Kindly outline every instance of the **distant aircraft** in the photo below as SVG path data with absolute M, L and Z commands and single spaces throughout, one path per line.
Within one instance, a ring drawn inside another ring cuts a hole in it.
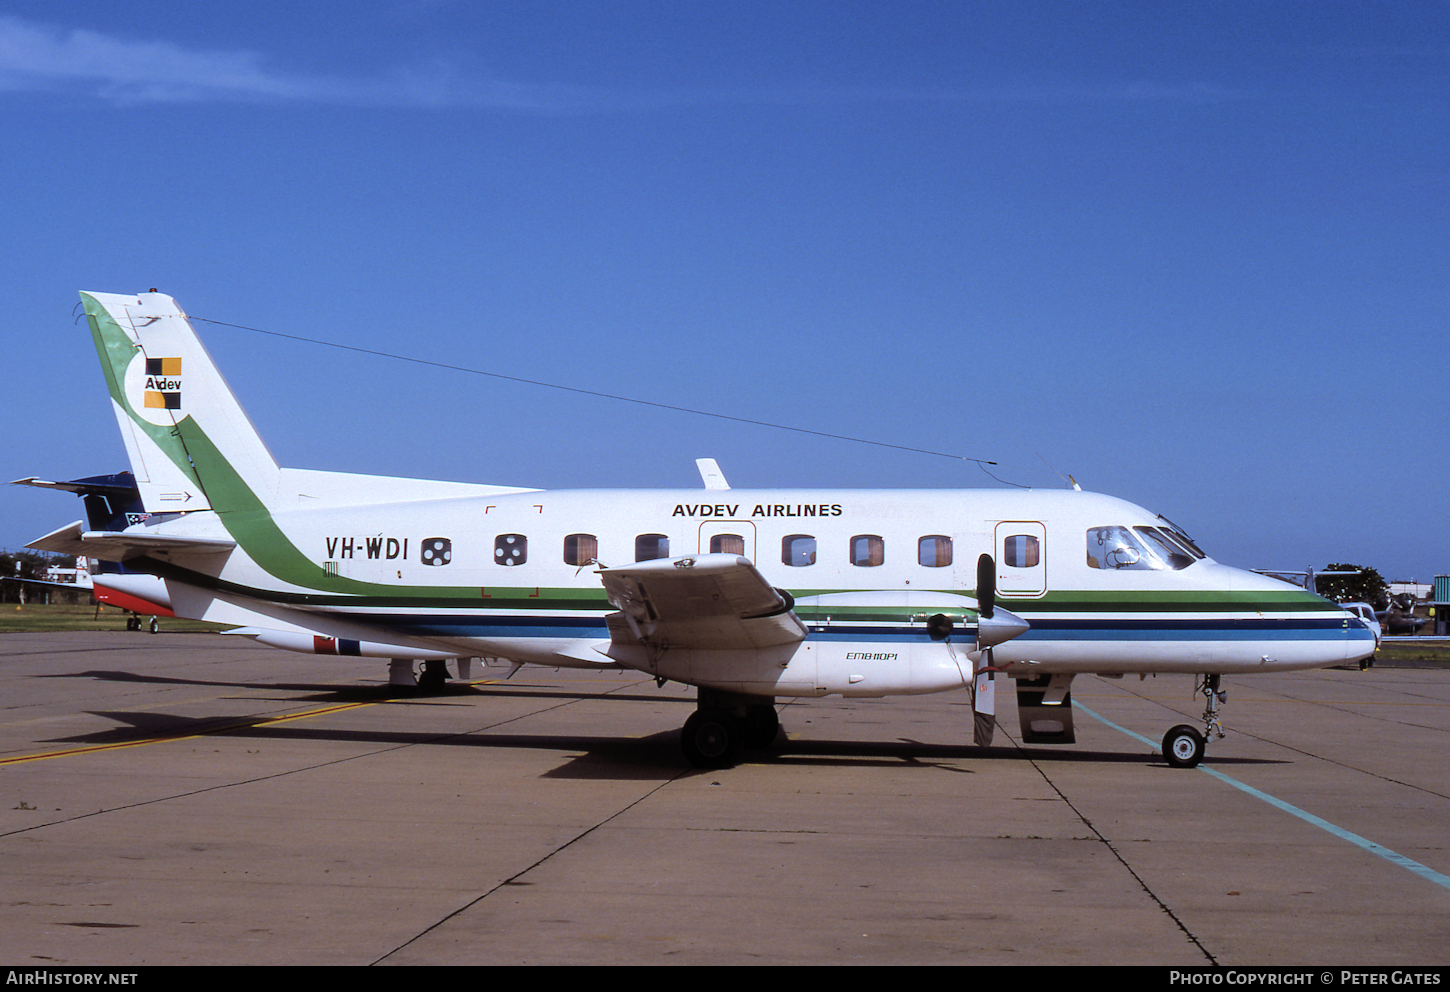
M 1016 685 L 1023 740 L 1032 744 L 1074 741 L 1070 686 L 1075 674 L 1194 673 L 1207 700 L 1204 734 L 1184 723 L 1169 730 L 1162 749 L 1170 765 L 1195 766 L 1205 753 L 1205 733 L 1218 733 L 1221 675 L 1310 668 L 1356 661 L 1374 652 L 1374 636 L 1361 621 L 1319 596 L 1212 560 L 1176 525 L 1126 501 L 1082 491 L 733 490 L 712 460 L 701 460 L 704 490 L 545 491 L 278 468 L 172 297 L 154 291 L 139 295 L 81 294 L 147 517 L 121 529 L 89 530 L 79 521 L 37 540 L 30 547 L 115 559 L 162 577 L 177 615 L 243 625 L 262 643 L 309 652 L 391 659 L 391 681 L 410 684 L 419 659 L 425 686 L 447 679 L 446 659 L 457 658 L 464 679 L 474 657 L 584 669 L 622 667 L 698 687 L 697 708 L 681 732 L 684 753 L 695 766 L 724 767 L 780 731 L 774 702 L 781 697 L 880 696 L 971 689 L 977 743 L 990 742 L 998 675 Z
M 159 617 L 173 617 L 164 581 L 157 576 L 132 570 L 119 562 L 95 560 L 94 566 L 84 553 L 76 552 L 77 582 L 65 587 L 89 589 L 97 602 L 125 610 L 130 614 L 127 623 L 128 630 L 140 630 L 143 625 L 142 616 L 150 616 L 146 625 L 152 634 L 159 632 Z M 115 475 L 91 477 L 64 482 L 53 482 L 33 477 L 17 480 L 13 484 L 74 493 L 83 497 L 90 532 L 104 532 L 144 522 L 147 518 L 133 474 L 126 472 Z
M 1375 612 L 1386 633 L 1392 636 L 1399 635 L 1414 635 L 1427 623 L 1429 619 L 1414 616 L 1416 601 L 1412 593 L 1401 593 L 1387 598 L 1386 609 Z
M 76 557 L 76 567 L 48 567 L 44 578 L 26 577 L 20 574 L 20 563 L 16 562 L 16 575 L 0 575 L 0 582 L 19 584 L 26 587 L 35 586 L 72 591 L 83 590 L 89 593 L 93 588 L 87 560 L 84 556 Z

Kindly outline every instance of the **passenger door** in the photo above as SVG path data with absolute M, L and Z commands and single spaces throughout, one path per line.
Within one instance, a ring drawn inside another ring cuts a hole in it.
M 1004 598 L 1030 598 L 1043 596 L 1047 590 L 1045 525 L 1037 521 L 999 521 L 995 528 L 995 555 L 997 567 L 997 594 Z

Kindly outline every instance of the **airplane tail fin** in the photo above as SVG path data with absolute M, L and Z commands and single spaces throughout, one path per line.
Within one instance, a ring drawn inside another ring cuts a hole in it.
M 143 504 L 149 512 L 270 509 L 276 505 L 280 473 L 276 463 L 173 298 L 154 292 L 131 295 L 80 293 Z

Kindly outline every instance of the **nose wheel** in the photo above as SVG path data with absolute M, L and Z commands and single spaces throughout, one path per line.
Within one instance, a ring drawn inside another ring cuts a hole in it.
M 1184 724 L 1173 727 L 1165 736 L 1162 743 L 1162 752 L 1168 764 L 1173 767 L 1191 768 L 1197 766 L 1205 755 L 1207 738 L 1221 739 L 1225 736 L 1219 716 L 1219 706 L 1226 701 L 1227 692 L 1221 690 L 1221 676 L 1216 674 L 1202 676 L 1197 682 L 1195 691 L 1206 699 L 1206 707 L 1203 715 L 1204 731 L 1200 732 L 1192 726 Z
M 1206 748 L 1206 739 L 1197 729 L 1189 725 L 1178 725 L 1169 730 L 1162 741 L 1162 752 L 1168 764 L 1172 767 L 1191 768 L 1197 766 L 1203 758 Z

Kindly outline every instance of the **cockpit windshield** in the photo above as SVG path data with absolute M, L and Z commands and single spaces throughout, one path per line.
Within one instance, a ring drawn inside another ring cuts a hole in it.
M 1087 565 L 1093 568 L 1120 570 L 1178 570 L 1194 563 L 1196 557 L 1173 535 L 1161 528 L 1140 526 L 1131 528 L 1119 526 L 1101 526 L 1087 529 Z
M 1150 528 L 1157 532 L 1172 545 L 1195 560 L 1207 557 L 1193 542 L 1180 532 L 1164 527 Z
M 1159 528 L 1163 533 L 1185 548 L 1197 559 L 1202 559 L 1208 557 L 1186 532 L 1183 528 L 1160 514 L 1158 518 L 1166 525 Z

